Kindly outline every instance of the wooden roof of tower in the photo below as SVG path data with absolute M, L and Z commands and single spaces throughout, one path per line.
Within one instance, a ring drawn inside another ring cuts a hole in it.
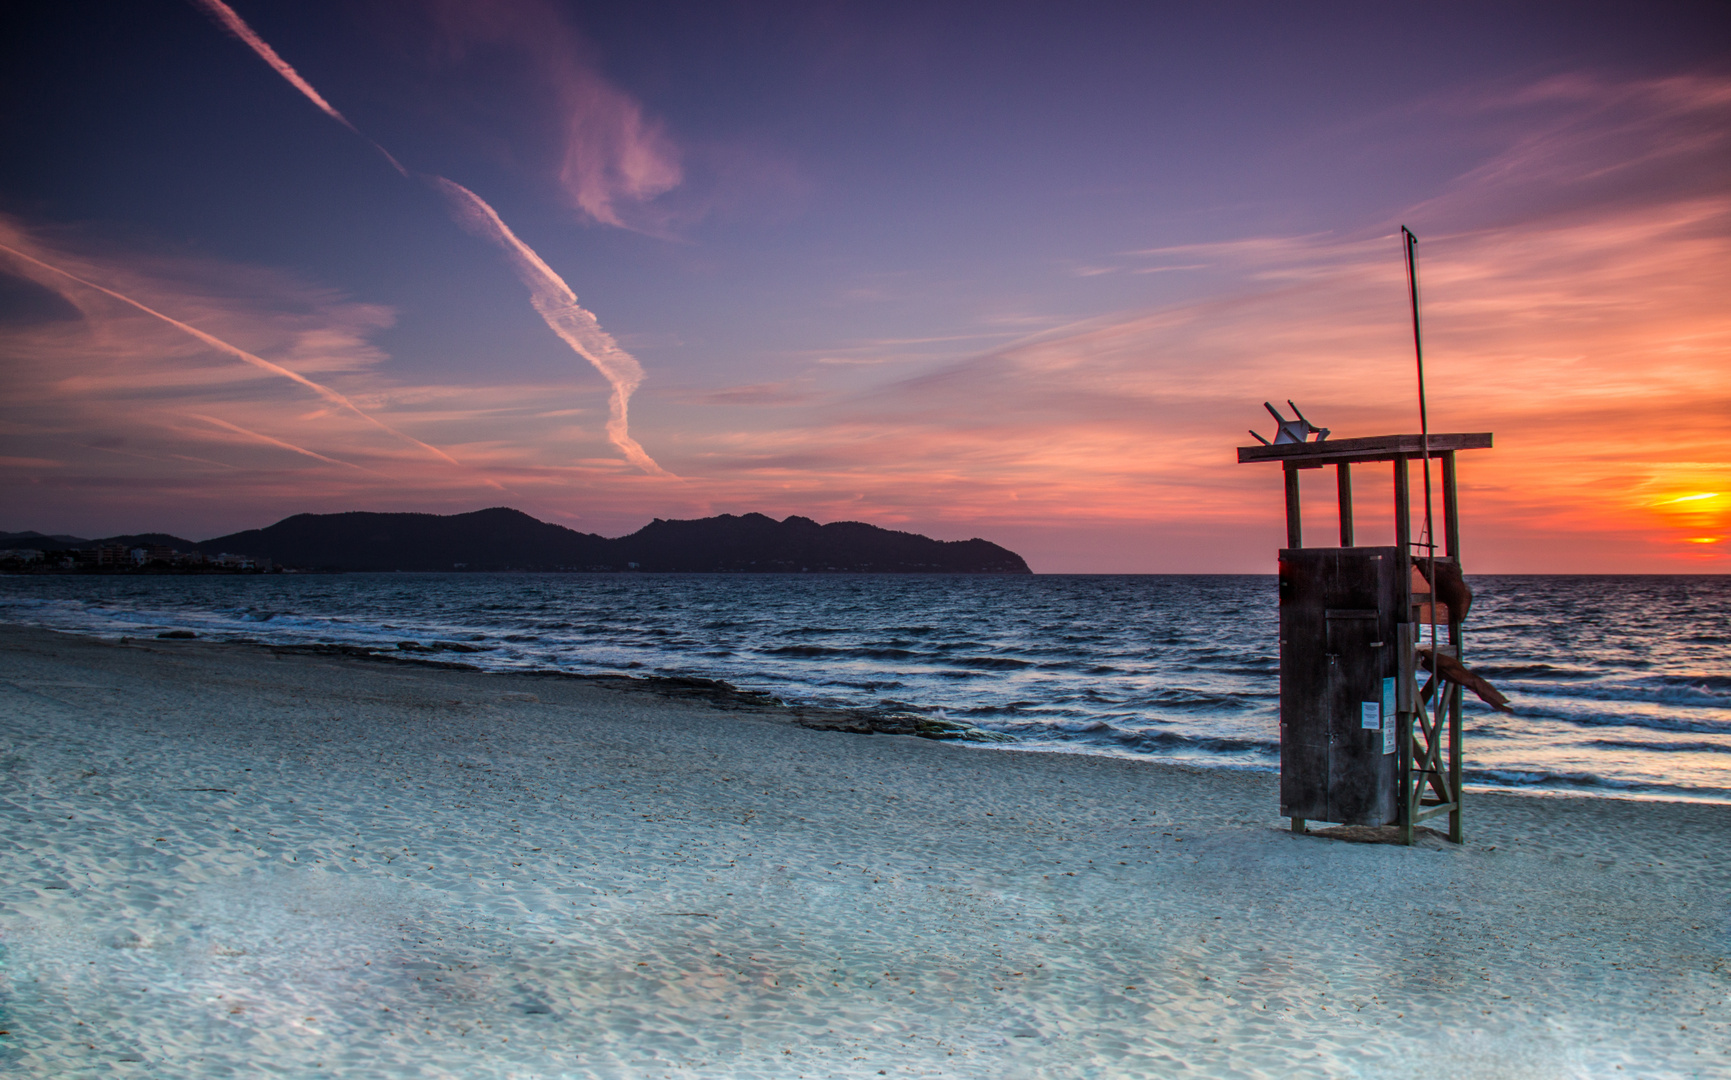
M 1306 467 L 1340 463 L 1383 461 L 1406 457 L 1421 457 L 1424 453 L 1424 440 L 1421 434 L 1402 434 L 1360 438 L 1324 440 L 1319 442 L 1285 443 L 1237 447 L 1238 463 L 1270 461 L 1294 462 Z M 1430 434 L 1429 451 L 1433 457 L 1449 451 L 1491 448 L 1492 433 Z

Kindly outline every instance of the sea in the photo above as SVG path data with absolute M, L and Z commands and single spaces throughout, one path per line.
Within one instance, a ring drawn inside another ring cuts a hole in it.
M 971 576 L 921 575 L 397 574 L 226 576 L 0 576 L 0 621 L 110 638 L 189 630 L 206 639 L 292 644 L 331 643 L 394 649 L 456 642 L 476 651 L 440 656 L 492 669 L 716 678 L 793 702 L 921 712 L 1013 736 L 980 749 L 1102 754 L 1231 769 L 1278 769 L 1277 587 L 1274 575 Z M 1466 662 L 1511 698 L 1514 715 L 1498 714 L 1466 694 L 1464 774 L 1472 787 L 1633 798 L 1731 802 L 1731 575 L 1695 576 L 1473 576 L 1475 600 L 1464 634 Z

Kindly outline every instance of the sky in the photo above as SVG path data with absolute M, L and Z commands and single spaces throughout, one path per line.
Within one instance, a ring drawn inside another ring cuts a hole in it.
M 1284 536 L 1280 469 L 1235 460 L 1288 398 L 1336 438 L 1418 431 L 1417 389 L 1400 226 L 1417 233 L 1430 430 L 1495 433 L 1495 448 L 1461 453 L 1462 555 L 1469 573 L 1725 573 L 1731 565 L 1731 24 L 1723 4 L 1412 4 L 618 3 L 430 0 L 37 0 L 0 15 L 0 530 L 97 536 L 159 530 L 199 540 L 309 511 L 466 511 L 504 504 L 579 530 L 619 536 L 656 519 L 753 512 L 864 521 L 952 540 L 980 536 L 1017 550 L 1037 572 L 1271 572 Z M 1355 470 L 1360 543 L 1392 542 L 1388 466 Z M 1304 473 L 1307 536 L 1328 543 L 1334 511 L 1332 476 Z

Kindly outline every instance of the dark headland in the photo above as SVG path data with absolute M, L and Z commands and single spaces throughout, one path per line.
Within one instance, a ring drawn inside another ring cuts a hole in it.
M 854 573 L 1031 574 L 1022 556 L 985 540 L 943 541 L 857 522 L 820 523 L 795 515 L 779 521 L 758 513 L 687 520 L 656 520 L 626 537 L 608 538 L 544 522 L 511 508 L 494 508 L 457 515 L 358 512 L 294 515 L 268 527 L 195 542 L 166 534 L 137 534 L 94 540 L 29 533 L 0 534 L 0 548 L 40 553 L 39 565 L 64 565 L 73 551 L 145 551 L 136 562 L 169 564 L 167 552 L 196 553 L 210 560 L 224 554 L 265 561 L 280 567 L 353 571 L 506 571 L 758 573 L 841 572 Z

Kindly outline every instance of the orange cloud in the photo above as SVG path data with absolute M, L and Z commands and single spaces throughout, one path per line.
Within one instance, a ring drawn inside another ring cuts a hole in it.
M 401 383 L 383 373 L 388 356 L 370 340 L 394 321 L 390 310 L 346 298 L 288 275 L 218 260 L 155 256 L 94 246 L 0 219 L 0 270 L 41 290 L 40 316 L 12 321 L 0 337 L 0 455 L 12 459 L 7 478 L 10 516 L 76 521 L 103 518 L 90 532 L 151 528 L 227 531 L 236 520 L 274 520 L 285 506 L 426 505 L 463 509 L 499 503 L 501 491 L 526 504 L 545 491 L 580 492 L 595 482 L 619 483 L 629 464 L 597 461 L 608 447 L 605 390 L 588 384 L 475 386 Z M 431 445 L 450 450 L 428 461 Z
M 751 510 L 870 520 L 956 539 L 980 534 L 1018 548 L 1041 570 L 1267 571 L 1282 537 L 1279 470 L 1235 464 L 1233 450 L 1268 420 L 1259 403 L 1293 398 L 1337 437 L 1417 430 L 1399 222 L 1420 232 L 1432 430 L 1495 431 L 1496 449 L 1462 455 L 1466 562 L 1476 572 L 1731 570 L 1731 191 L 1731 82 L 1696 79 L 1620 84 L 1578 78 L 1428 107 L 1548 111 L 1504 154 L 1465 175 L 1446 193 L 1358 235 L 1267 236 L 1123 253 L 1111 269 L 1205 275 L 1219 283 L 1205 299 L 1055 326 L 999 344 L 1003 325 L 955 326 L 953 334 L 813 344 L 808 371 L 729 388 L 683 383 L 673 369 L 636 399 L 658 457 L 688 482 L 644 476 L 607 456 L 607 406 L 597 386 L 495 381 L 488 385 L 408 384 L 386 376 L 374 338 L 391 313 L 265 270 L 109 253 L 100 257 L 33 237 L 60 264 L 270 362 L 316 378 L 372 414 L 463 461 L 431 471 L 405 445 L 133 308 L 38 277 L 68 311 L 8 334 L 1 359 L 0 452 L 13 461 L 15 508 L 75 507 L 100 499 L 157 516 L 112 526 L 188 529 L 202 514 L 218 531 L 316 509 L 470 509 L 508 500 L 546 518 L 601 532 L 625 532 L 649 518 Z M 1364 468 L 1356 477 L 1363 543 L 1388 533 L 1388 471 Z M 1308 535 L 1332 535 L 1332 477 L 1306 474 Z M 935 367 L 934 339 L 977 335 L 980 353 Z M 74 528 L 64 516 L 14 527 Z
M 1476 571 L 1731 570 L 1724 504 L 1695 495 L 1731 489 L 1731 195 L 1731 81 L 1692 77 L 1628 83 L 1578 77 L 1422 107 L 1508 112 L 1542 107 L 1507 150 L 1402 217 L 1420 230 L 1432 430 L 1494 430 L 1497 449 L 1462 455 L 1467 558 Z M 1384 233 L 1255 237 L 1126 253 L 1111 270 L 1205 271 L 1227 282 L 1205 300 L 1058 328 L 912 379 L 804 412 L 791 428 L 771 410 L 709 443 L 708 474 L 834 507 L 864 507 L 880 519 L 934 522 L 1048 545 L 1042 569 L 1261 569 L 1282 535 L 1278 471 L 1233 463 L 1247 426 L 1267 423 L 1259 402 L 1293 397 L 1338 437 L 1418 430 L 1400 249 L 1390 220 Z M 1361 538 L 1389 526 L 1387 475 L 1360 470 Z M 1149 538 L 1142 550 L 1102 566 L 1081 538 L 1092 532 Z M 1309 536 L 1332 533 L 1332 481 L 1310 473 Z

